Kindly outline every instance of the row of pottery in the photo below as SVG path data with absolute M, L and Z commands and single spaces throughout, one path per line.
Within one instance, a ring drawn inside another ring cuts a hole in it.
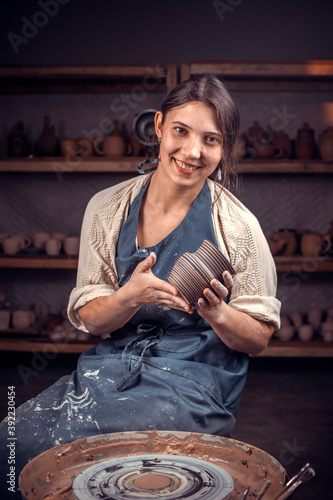
M 113 131 L 103 139 L 99 137 L 81 137 L 77 139 L 65 139 L 61 140 L 56 136 L 55 128 L 51 123 L 49 115 L 44 115 L 44 127 L 42 133 L 35 143 L 34 154 L 41 157 L 64 156 L 91 156 L 95 154 L 106 156 L 122 156 L 129 155 L 138 156 L 142 154 L 143 144 L 147 145 L 144 136 L 134 130 L 131 134 L 129 144 L 125 139 L 124 135 L 120 130 L 119 121 L 113 121 Z M 309 160 L 315 158 L 317 151 L 313 128 L 312 130 L 307 122 L 298 131 L 294 146 L 293 142 L 283 130 L 273 132 L 268 128 L 262 128 L 257 120 L 249 129 L 245 139 L 238 137 L 234 150 L 234 158 L 239 161 L 246 157 L 253 159 L 284 159 L 291 158 L 293 154 L 298 160 Z M 24 125 L 21 121 L 14 125 L 7 138 L 7 152 L 9 157 L 25 157 L 30 155 L 32 151 L 32 145 L 27 135 L 24 131 Z M 321 135 L 318 144 L 321 157 L 324 161 L 333 161 L 333 126 L 328 126 Z M 146 110 L 151 112 L 144 123 L 151 136 L 153 110 Z M 148 145 L 154 145 L 156 137 L 152 137 Z M 144 120 L 146 115 L 142 112 L 138 117 Z
M 287 315 L 281 316 L 281 324 L 280 329 L 275 332 L 275 334 L 281 341 L 291 341 L 296 335 L 302 342 L 308 342 L 312 340 L 317 333 L 325 342 L 333 342 L 333 308 L 328 309 L 327 311 L 317 308 L 310 308 L 305 315 L 297 310 Z
M 50 118 L 47 114 L 44 118 L 44 126 L 42 134 L 35 143 L 33 152 L 36 156 L 45 157 L 61 156 L 71 158 L 75 156 L 89 157 L 95 154 L 105 156 L 124 156 L 128 155 L 139 156 L 145 153 L 144 146 L 154 145 L 156 141 L 155 135 L 151 140 L 151 144 L 146 142 L 144 137 L 140 140 L 138 134 L 133 130 L 130 136 L 130 143 L 125 139 L 125 135 L 120 129 L 119 121 L 115 120 L 113 123 L 113 130 L 103 140 L 100 136 L 96 137 L 83 136 L 76 139 L 59 139 L 56 134 L 54 126 L 51 126 Z M 14 125 L 7 138 L 7 153 L 9 157 L 25 157 L 30 155 L 33 149 L 30 141 L 27 135 L 24 131 L 24 123 L 21 121 Z M 153 114 L 151 111 L 150 116 L 149 126 L 151 129 L 151 117 Z
M 49 312 L 49 308 L 46 302 L 42 301 L 36 301 L 31 309 L 15 308 L 11 308 L 9 303 L 5 306 L 2 302 L 2 308 L 0 304 L 0 331 L 7 331 L 10 327 L 16 330 L 25 330 L 32 326 L 36 321 L 41 320 L 45 320 L 47 317 Z
M 281 229 L 279 230 L 274 230 L 269 233 L 265 234 L 269 247 L 273 256 L 278 255 L 291 256 L 300 253 L 305 257 L 312 257 L 316 258 L 326 256 L 331 256 L 333 253 L 333 235 L 331 231 L 324 235 L 306 230 Z
M 248 133 L 245 138 L 238 136 L 233 154 L 236 161 L 240 161 L 245 158 L 252 159 L 287 159 L 293 157 L 300 160 L 310 160 L 315 158 L 317 154 L 317 146 L 314 135 L 314 130 L 310 128 L 308 123 L 304 123 L 302 128 L 298 129 L 296 141 L 292 141 L 284 130 L 280 130 L 274 133 L 268 128 L 261 127 L 258 121 L 255 121 L 252 126 L 248 129 Z M 326 128 L 320 136 L 318 145 L 321 158 L 325 161 L 333 161 L 333 125 Z
M 37 232 L 33 234 L 32 239 L 27 233 L 21 232 L 18 233 L 6 234 L 0 235 L 0 241 L 3 253 L 8 256 L 15 255 L 22 251 L 26 253 L 44 253 L 51 257 L 55 257 L 59 255 L 62 249 L 67 256 L 74 257 L 78 255 L 79 251 L 79 236 L 68 236 L 64 233 L 60 232 L 55 233 Z

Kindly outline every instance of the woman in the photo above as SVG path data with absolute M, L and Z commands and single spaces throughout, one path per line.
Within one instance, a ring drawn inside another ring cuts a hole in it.
M 107 189 L 94 196 L 87 207 L 82 228 L 77 285 L 70 295 L 68 317 L 77 328 L 108 337 L 80 356 L 76 372 L 63 378 L 36 398 L 24 404 L 17 412 L 17 453 L 23 466 L 27 461 L 48 448 L 95 434 L 122 431 L 157 429 L 200 432 L 229 436 L 234 424 L 248 366 L 248 354 L 258 354 L 265 348 L 274 329 L 279 326 L 279 301 L 275 298 L 276 278 L 274 263 L 257 220 L 229 191 L 210 179 L 212 174 L 226 180 L 237 135 L 239 120 L 237 107 L 220 81 L 215 76 L 203 75 L 174 87 L 155 118 L 155 129 L 160 145 L 156 171 Z M 189 304 L 167 280 L 173 265 L 182 253 L 196 251 L 205 239 L 211 240 L 229 260 L 235 271 L 235 278 L 224 272 L 224 285 L 215 278 L 196 304 Z M 29 426 L 36 431 L 30 433 L 24 432 Z

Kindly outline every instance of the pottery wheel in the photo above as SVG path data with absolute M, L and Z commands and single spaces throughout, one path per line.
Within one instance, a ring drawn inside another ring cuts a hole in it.
M 230 474 L 222 468 L 206 461 L 185 456 L 173 455 L 137 455 L 109 460 L 96 464 L 84 470 L 77 475 L 72 484 L 72 492 L 77 500 L 95 500 L 99 498 L 110 499 L 137 499 L 162 498 L 167 500 L 186 499 L 223 500 L 233 489 L 233 480 Z

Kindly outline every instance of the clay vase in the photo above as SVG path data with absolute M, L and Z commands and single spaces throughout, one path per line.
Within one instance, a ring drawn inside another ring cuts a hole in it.
M 248 142 L 249 144 L 255 146 L 257 142 L 258 143 L 262 142 L 263 132 L 263 130 L 258 121 L 254 121 L 252 126 L 248 129 Z
M 273 231 L 269 234 L 265 234 L 266 239 L 272 255 L 274 256 L 277 255 L 285 250 L 286 246 L 286 242 L 278 238 L 278 231 Z
M 31 152 L 31 144 L 28 137 L 24 132 L 24 125 L 22 121 L 21 121 L 14 125 L 7 138 L 7 153 L 9 157 L 24 157 L 28 156 Z
M 111 156 L 124 156 L 131 153 L 132 148 L 130 144 L 126 144 L 126 142 L 119 129 L 119 122 L 115 120 L 114 125 L 114 129 L 111 134 L 106 137 L 103 142 L 103 147 L 102 149 L 99 147 L 100 139 L 95 139 L 94 144 L 95 151 L 100 155 Z
M 282 148 L 274 146 L 271 142 L 270 134 L 265 133 L 265 130 L 260 126 L 258 121 L 255 121 L 251 127 L 249 128 L 248 141 L 249 146 L 248 151 L 252 159 L 262 159 L 281 158 L 284 152 Z
M 44 117 L 44 127 L 43 131 L 41 135 L 37 140 L 35 144 L 35 151 L 37 155 L 42 157 L 49 156 L 55 156 L 59 155 L 60 149 L 60 142 L 58 138 L 55 133 L 55 129 L 54 126 L 50 126 L 50 118 L 47 114 Z
M 292 144 L 290 139 L 288 135 L 282 130 L 276 132 L 273 139 L 272 143 L 275 148 L 277 148 L 281 149 L 282 153 L 280 157 L 281 158 L 290 158 L 292 153 Z
M 299 129 L 297 133 L 297 137 L 295 145 L 295 155 L 297 159 L 306 160 L 313 159 L 315 155 L 316 151 L 316 144 L 314 138 L 314 130 L 310 128 L 308 124 L 304 122 L 303 128 Z
M 333 161 L 333 126 L 331 126 L 326 129 L 325 129 L 320 138 L 319 147 L 321 158 L 325 161 Z
M 235 271 L 230 263 L 219 250 L 219 249 L 208 240 L 204 240 L 200 247 L 193 253 L 186 252 L 176 261 L 170 274 L 168 280 L 173 285 L 174 285 L 186 301 L 190 304 L 196 304 L 199 298 L 203 296 L 204 289 L 210 287 L 210 283 L 215 277 L 223 284 L 223 272 L 228 270 L 231 275 L 235 275 Z
M 272 231 L 270 235 L 273 240 L 275 239 L 277 242 L 281 244 L 281 249 L 280 254 L 287 256 L 294 255 L 297 251 L 297 240 L 296 235 L 294 230 L 282 229 L 278 231 Z
M 330 235 L 326 235 L 323 237 L 317 233 L 307 233 L 302 236 L 301 243 L 301 252 L 304 257 L 312 257 L 316 258 L 328 253 L 331 247 L 331 239 Z

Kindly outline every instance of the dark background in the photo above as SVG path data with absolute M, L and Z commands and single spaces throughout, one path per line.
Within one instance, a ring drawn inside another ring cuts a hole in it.
M 41 26 L 26 44 L 20 43 L 16 55 L 7 36 L 9 32 L 22 36 L 22 29 L 26 23 L 22 18 L 32 22 L 36 13 L 43 10 L 37 0 L 14 0 L 1 3 L 1 31 L 0 64 L 35 65 L 72 65 L 180 63 L 201 59 L 280 60 L 333 59 L 333 2 L 329 0 L 227 0 L 223 1 L 199 0 L 170 0 L 166 1 L 146 0 L 94 0 L 62 0 L 57 13 L 53 16 L 35 18 Z M 39 0 L 52 10 L 51 5 L 56 0 Z
M 229 0 L 222 1 L 188 0 L 151 1 L 63 0 L 54 16 L 37 15 L 43 11 L 41 3 L 55 9 L 55 0 L 11 0 L 2 3 L 0 14 L 0 65 L 52 65 L 179 64 L 196 60 L 228 59 L 249 60 L 294 60 L 333 59 L 333 2 L 329 0 L 306 1 L 302 0 Z M 277 458 L 292 476 L 309 460 L 317 472 L 317 477 L 293 497 L 304 500 L 312 498 L 319 500 L 333 498 L 330 484 L 332 437 L 332 360 L 290 359 L 251 359 L 249 375 L 233 437 L 260 447 Z M 35 353 L 6 354 L 2 352 L 1 375 L 1 417 L 5 414 L 7 385 L 16 384 L 18 404 L 36 395 L 62 375 L 74 369 L 77 356 L 60 354 L 24 386 L 17 371 L 17 365 L 32 366 Z M 19 43 L 15 51 L 8 37 L 11 32 L 11 37 L 24 36 L 27 43 Z M 37 20 L 41 25 L 36 32 L 24 32 L 28 23 Z

